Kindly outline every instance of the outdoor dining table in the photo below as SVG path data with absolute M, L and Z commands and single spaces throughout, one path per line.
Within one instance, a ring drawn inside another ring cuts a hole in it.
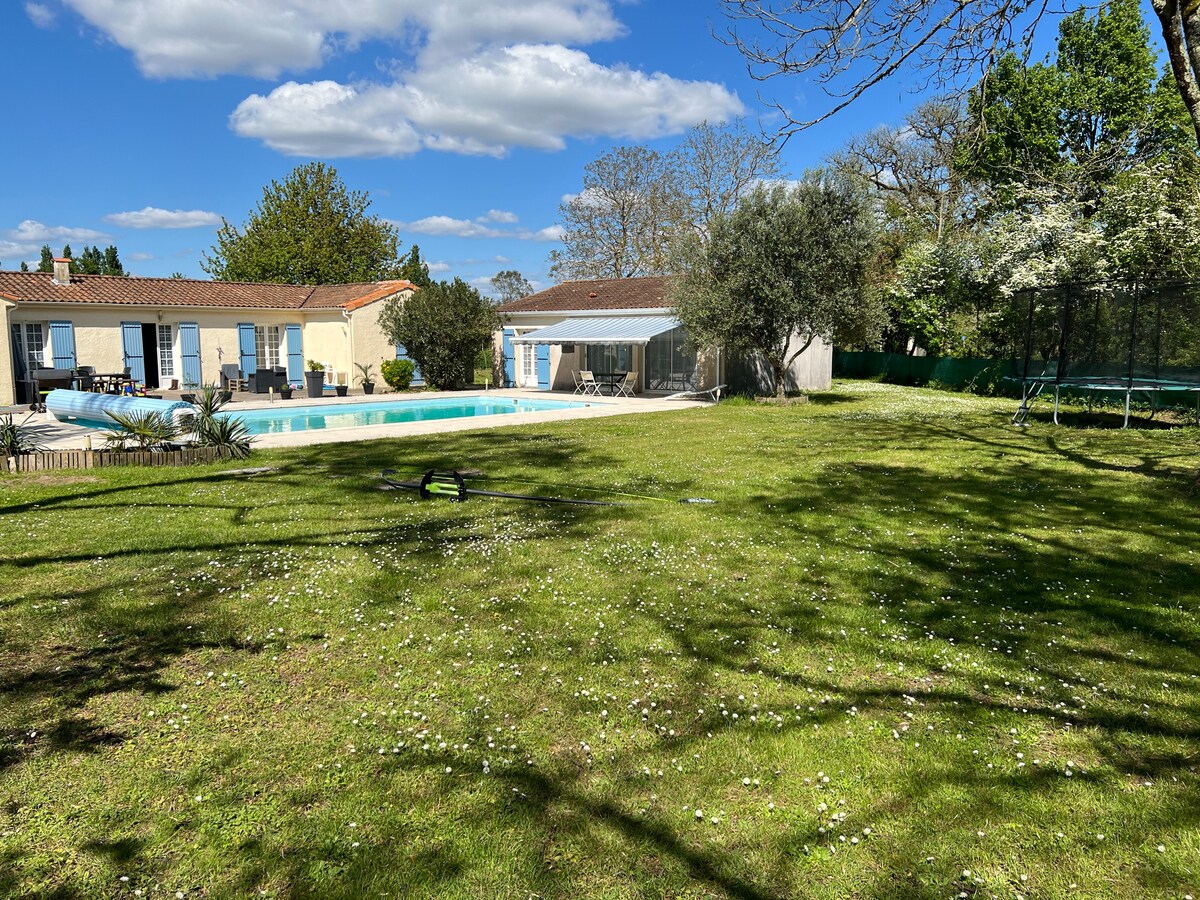
M 626 371 L 612 372 L 603 372 L 593 371 L 593 375 L 598 384 L 603 387 L 607 386 L 609 395 L 615 395 L 618 385 L 622 383 L 627 373 Z
M 110 393 L 119 393 L 127 385 L 131 385 L 133 382 L 129 375 L 123 372 L 117 373 L 93 373 L 92 376 L 94 386 L 98 387 L 101 392 Z

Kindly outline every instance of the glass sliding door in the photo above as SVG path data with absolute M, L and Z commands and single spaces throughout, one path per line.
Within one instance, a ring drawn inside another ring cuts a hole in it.
M 695 350 L 688 345 L 686 331 L 681 326 L 651 339 L 646 348 L 646 388 L 651 391 L 673 392 L 693 390 L 697 388 L 696 368 L 697 360 Z
M 620 372 L 627 372 L 634 368 L 633 347 L 629 344 L 598 344 L 586 346 L 586 369 L 595 373 L 610 374 Z

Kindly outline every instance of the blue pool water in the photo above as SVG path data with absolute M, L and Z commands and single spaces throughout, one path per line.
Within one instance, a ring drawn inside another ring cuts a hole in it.
M 591 404 L 571 401 L 468 396 L 421 400 L 406 400 L 375 402 L 345 402 L 334 405 L 292 405 L 292 401 L 279 401 L 274 407 L 242 410 L 230 409 L 225 414 L 244 420 L 249 432 L 255 435 L 404 423 L 581 408 Z

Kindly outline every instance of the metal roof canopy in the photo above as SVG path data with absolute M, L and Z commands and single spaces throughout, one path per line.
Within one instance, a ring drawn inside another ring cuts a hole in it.
M 541 328 L 513 339 L 513 344 L 648 344 L 651 339 L 681 326 L 680 321 L 672 316 L 614 316 L 610 317 L 573 318 Z

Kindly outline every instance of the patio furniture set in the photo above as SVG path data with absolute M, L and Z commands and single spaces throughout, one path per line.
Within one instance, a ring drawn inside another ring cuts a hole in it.
M 67 389 L 90 393 L 100 393 L 116 395 L 131 392 L 135 386 L 128 367 L 121 372 L 107 373 L 98 373 L 93 366 L 80 366 L 76 368 L 38 368 L 33 370 L 29 377 L 29 390 L 28 395 L 31 399 L 31 408 L 39 411 L 44 410 L 45 397 L 51 391 L 57 389 Z
M 620 396 L 633 397 L 635 393 L 639 374 L 637 371 L 619 372 L 596 372 L 589 370 L 573 372 L 575 385 L 574 394 L 588 396 L 600 396 L 606 391 L 611 396 Z

